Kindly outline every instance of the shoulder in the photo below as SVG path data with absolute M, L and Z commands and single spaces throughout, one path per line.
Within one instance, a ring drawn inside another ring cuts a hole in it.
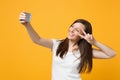
M 52 39 L 53 45 L 56 45 L 60 43 L 62 41 L 58 39 Z
M 53 44 L 52 48 L 52 52 L 55 53 L 56 53 L 56 51 L 58 47 L 61 42 L 61 40 L 56 39 L 52 39 Z
M 52 39 L 53 45 L 52 49 L 57 48 L 55 47 L 59 47 L 58 46 L 61 42 L 61 40 L 56 39 Z

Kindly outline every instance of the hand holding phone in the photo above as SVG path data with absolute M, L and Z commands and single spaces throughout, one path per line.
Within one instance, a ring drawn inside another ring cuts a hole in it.
M 26 23 L 30 22 L 31 18 L 31 13 L 23 12 L 21 12 L 19 18 L 20 22 L 22 23 Z

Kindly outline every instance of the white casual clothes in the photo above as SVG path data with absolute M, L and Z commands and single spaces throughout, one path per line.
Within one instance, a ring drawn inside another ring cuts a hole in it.
M 59 45 L 60 41 L 58 41 L 54 39 L 53 40 L 53 45 L 52 50 L 53 54 L 52 69 L 52 80 L 81 80 L 80 73 L 79 75 L 79 70 L 77 68 L 80 62 L 80 59 L 78 59 L 80 56 L 80 52 L 78 51 L 74 52 L 76 53 L 70 52 L 68 52 L 65 56 L 65 57 L 61 59 L 59 56 L 56 56 L 56 52 L 57 48 Z

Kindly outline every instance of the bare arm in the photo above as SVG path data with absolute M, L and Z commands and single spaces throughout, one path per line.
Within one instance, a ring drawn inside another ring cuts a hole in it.
M 111 58 L 115 56 L 116 54 L 114 50 L 106 45 L 103 44 L 97 41 L 94 41 L 93 45 L 97 47 L 99 49 L 97 50 L 98 49 L 93 49 L 93 57 L 96 58 Z
M 22 21 L 20 21 L 25 27 L 32 41 L 37 44 L 41 46 L 47 47 L 48 48 L 52 48 L 53 42 L 52 44 L 52 40 L 45 39 L 39 36 L 36 31 L 35 31 L 30 23 L 31 22 L 27 22 L 25 21 L 26 17 L 27 14 L 24 12 L 23 11 L 20 15 L 20 19 L 22 19 Z

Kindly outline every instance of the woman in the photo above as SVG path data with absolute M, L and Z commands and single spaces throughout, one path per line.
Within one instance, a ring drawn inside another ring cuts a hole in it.
M 53 55 L 52 73 L 52 80 L 81 80 L 79 73 L 86 72 L 90 72 L 92 69 L 92 58 L 113 58 L 111 57 L 115 56 L 115 51 L 113 50 L 109 47 L 101 43 L 94 38 L 92 34 L 92 29 L 91 24 L 87 21 L 83 19 L 79 19 L 74 21 L 70 27 L 68 31 L 68 35 L 66 39 L 60 40 L 52 39 L 50 40 L 40 37 L 35 31 L 32 27 L 27 17 L 29 14 L 25 12 L 22 12 L 20 15 L 20 22 L 24 25 L 28 32 L 33 42 L 41 46 L 43 46 L 52 49 Z M 97 49 L 92 48 L 92 45 L 94 45 Z

